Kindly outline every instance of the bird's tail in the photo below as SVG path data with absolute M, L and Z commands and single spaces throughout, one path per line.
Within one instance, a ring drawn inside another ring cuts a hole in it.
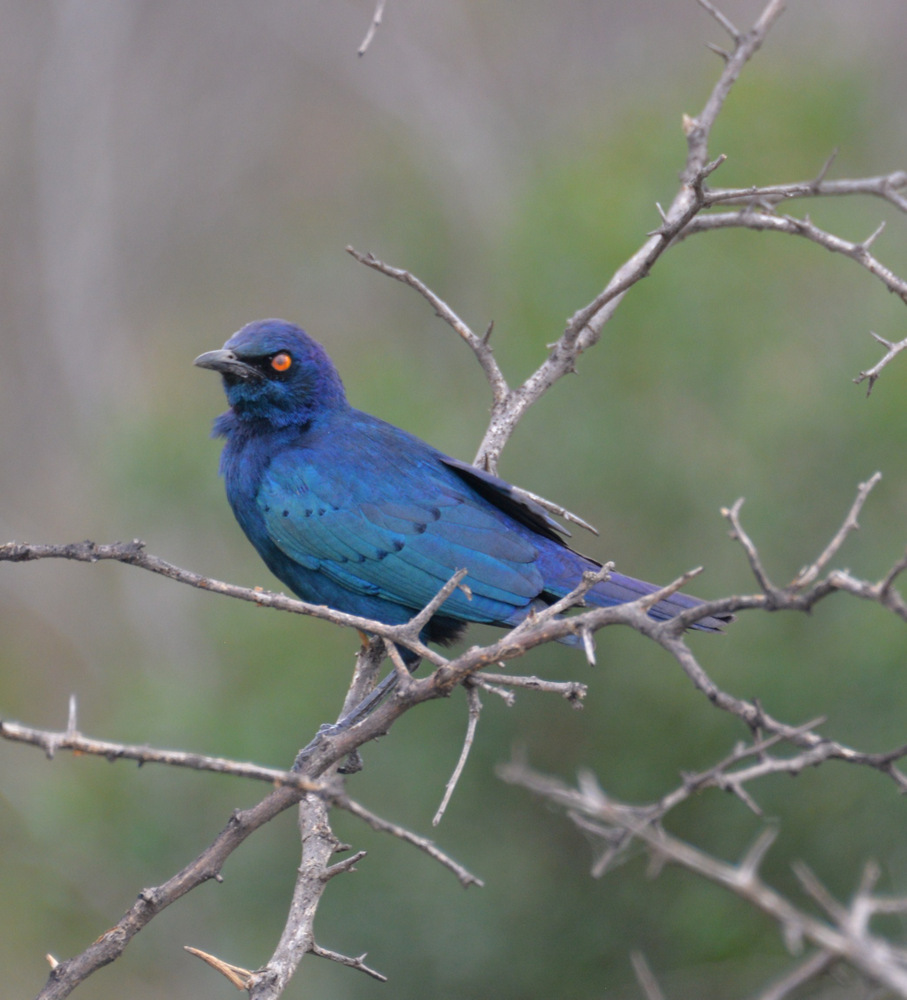
M 552 547 L 543 550 L 541 567 L 548 593 L 560 599 L 578 586 L 584 572 L 601 570 L 601 566 L 596 562 L 565 547 L 558 548 Z M 596 584 L 584 595 L 587 605 L 607 607 L 630 602 L 659 590 L 659 586 L 612 571 L 608 579 Z M 664 621 L 703 603 L 700 599 L 678 592 L 655 604 L 648 612 L 653 619 Z M 689 627 L 700 631 L 719 632 L 735 617 L 729 613 L 704 618 Z
M 601 607 L 606 607 L 629 602 L 654 592 L 660 588 L 656 585 L 612 572 L 607 580 L 594 586 L 585 596 L 586 603 Z M 669 597 L 655 604 L 648 612 L 651 617 L 660 621 L 667 620 L 686 610 L 704 603 L 699 599 L 677 591 Z M 722 614 L 704 618 L 692 625 L 693 629 L 719 633 L 735 617 L 731 614 Z

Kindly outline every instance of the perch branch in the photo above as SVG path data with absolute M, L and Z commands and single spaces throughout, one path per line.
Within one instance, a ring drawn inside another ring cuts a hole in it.
M 294 771 L 299 781 L 283 783 L 252 809 L 235 813 L 217 839 L 185 869 L 157 888 L 143 890 L 137 902 L 116 925 L 76 958 L 55 964 L 41 997 L 64 997 L 93 970 L 117 958 L 132 936 L 158 912 L 204 880 L 218 877 L 225 858 L 256 828 L 306 796 L 302 782 L 316 782 L 320 795 L 309 795 L 299 813 L 303 832 L 303 869 L 281 943 L 265 970 L 260 970 L 251 988 L 257 1000 L 278 996 L 300 957 L 307 952 L 335 956 L 315 944 L 310 927 L 325 880 L 350 866 L 327 864 L 339 845 L 327 825 L 325 782 L 329 783 L 331 801 L 365 818 L 365 812 L 336 790 L 331 770 L 359 745 L 387 730 L 400 714 L 422 701 L 442 696 L 486 667 L 512 659 L 541 644 L 570 636 L 580 637 L 592 657 L 591 636 L 600 628 L 623 623 L 654 639 L 673 655 L 696 687 L 720 708 L 741 718 L 758 738 L 699 781 L 728 787 L 747 802 L 743 784 L 764 773 L 789 772 L 832 758 L 878 767 L 904 788 L 907 781 L 895 765 L 905 750 L 879 755 L 862 754 L 816 734 L 812 727 L 791 727 L 772 718 L 757 703 L 740 700 L 716 687 L 688 648 L 681 629 L 707 614 L 755 607 L 806 610 L 834 590 L 849 590 L 904 616 L 904 603 L 893 584 L 907 564 L 902 560 L 877 584 L 856 580 L 840 570 L 821 575 L 837 549 L 819 557 L 792 588 L 774 588 L 764 572 L 756 574 L 764 593 L 728 598 L 691 609 L 671 622 L 655 623 L 646 613 L 653 603 L 677 591 L 688 575 L 645 598 L 614 608 L 596 609 L 565 618 L 542 614 L 487 647 L 475 647 L 451 661 L 424 646 L 418 636 L 420 620 L 393 627 L 258 590 L 236 587 L 183 571 L 144 552 L 141 543 L 100 547 L 89 542 L 68 546 L 0 546 L 0 560 L 16 561 L 55 557 L 92 561 L 115 559 L 200 588 L 273 608 L 310 615 L 371 633 L 395 654 L 398 642 L 429 661 L 436 668 L 427 678 L 409 679 L 397 694 L 347 730 L 324 735 Z M 413 275 L 350 249 L 355 259 L 416 289 L 472 349 L 492 388 L 492 418 L 475 462 L 494 471 L 500 452 L 521 417 L 558 379 L 575 370 L 578 357 L 595 343 L 626 292 L 649 273 L 665 250 L 693 232 L 732 224 L 794 233 L 853 258 L 903 298 L 906 285 L 868 252 L 879 231 L 860 243 L 850 243 L 816 228 L 811 222 L 758 210 L 787 198 L 864 193 L 879 194 L 903 210 L 902 182 L 893 180 L 871 192 L 866 178 L 862 191 L 835 189 L 822 172 L 809 191 L 781 193 L 776 187 L 736 192 L 709 191 L 706 182 L 724 159 L 709 157 L 711 129 L 735 81 L 785 7 L 781 0 L 770 0 L 750 31 L 741 32 L 707 0 L 700 4 L 724 27 L 734 45 L 700 115 L 684 119 L 688 150 L 680 189 L 667 209 L 659 211 L 660 225 L 590 303 L 575 313 L 539 368 L 520 386 L 510 389 L 491 351 L 488 332 L 480 338 L 443 301 Z M 590 829 L 620 827 L 647 845 L 655 858 L 683 864 L 731 888 L 774 917 L 792 938 L 809 938 L 824 955 L 847 958 L 877 981 L 902 992 L 907 973 L 893 974 L 881 953 L 850 955 L 851 926 L 863 931 L 871 913 L 903 909 L 901 902 L 877 900 L 867 877 L 847 915 L 847 928 L 820 921 L 795 909 L 761 881 L 757 870 L 770 838 L 761 838 L 738 866 L 725 865 L 670 837 L 640 809 L 611 804 L 586 781 L 579 792 L 561 789 L 559 801 Z M 788 760 L 769 754 L 782 739 L 801 751 Z M 74 720 L 65 733 L 37 745 L 64 747 L 59 738 L 80 739 Z M 718 204 L 746 206 L 742 212 L 702 215 L 702 210 Z M 422 839 L 373 817 L 378 826 L 412 843 Z M 379 0 L 363 52 L 383 14 L 384 2 Z M 479 881 L 460 868 L 457 877 L 467 885 Z M 430 840 L 417 845 L 437 857 Z M 761 565 L 754 545 L 753 571 Z M 737 766 L 756 755 L 756 763 Z
M 41 747 L 51 760 L 59 750 L 104 757 L 111 762 L 120 759 L 134 760 L 140 764 L 157 763 L 175 767 L 207 771 L 271 783 L 278 787 L 286 785 L 302 791 L 328 793 L 326 784 L 309 780 L 297 773 L 228 759 L 181 751 L 158 749 L 143 745 L 127 744 L 95 739 L 73 731 L 57 732 L 39 729 L 8 720 L 0 720 L 0 737 L 13 742 L 22 742 Z

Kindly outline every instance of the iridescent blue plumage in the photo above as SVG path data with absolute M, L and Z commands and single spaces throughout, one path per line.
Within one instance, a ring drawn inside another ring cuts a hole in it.
M 221 372 L 230 409 L 215 421 L 214 435 L 226 438 L 221 462 L 228 498 L 237 520 L 272 572 L 303 600 L 390 624 L 403 623 L 420 610 L 458 569 L 465 568 L 469 594 L 457 589 L 425 629 L 425 639 L 444 643 L 455 638 L 470 621 L 513 627 L 534 610 L 551 603 L 578 586 L 584 572 L 600 566 L 568 548 L 556 524 L 537 506 L 516 495 L 508 483 L 447 456 L 407 432 L 349 406 L 338 374 L 324 349 L 301 330 L 279 319 L 249 323 L 219 350 L 200 356 L 195 364 Z M 627 602 L 658 588 L 616 573 L 586 594 L 587 603 L 604 606 Z M 652 617 L 664 620 L 700 602 L 677 593 L 651 608 Z M 694 627 L 715 631 L 723 622 L 709 617 Z

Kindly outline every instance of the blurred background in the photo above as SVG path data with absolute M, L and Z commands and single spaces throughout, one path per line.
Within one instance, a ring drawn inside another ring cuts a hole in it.
M 354 403 L 471 460 L 488 419 L 489 393 L 472 355 L 413 292 L 351 260 L 346 244 L 416 272 L 479 331 L 494 319 L 494 348 L 512 384 L 532 371 L 572 314 L 659 222 L 654 202 L 672 200 L 685 151 L 680 116 L 699 111 L 721 67 L 704 43 L 726 40 L 695 2 L 392 0 L 369 53 L 357 59 L 373 1 L 0 0 L 0 541 L 144 540 L 155 555 L 236 584 L 277 587 L 233 521 L 219 479 L 210 422 L 225 406 L 218 380 L 191 363 L 251 319 L 279 315 L 302 325 L 333 354 Z M 574 543 L 626 572 L 662 583 L 702 563 L 701 596 L 753 591 L 755 583 L 718 510 L 744 495 L 743 518 L 779 584 L 821 551 L 867 475 L 884 474 L 838 564 L 878 579 L 907 543 L 907 467 L 903 443 L 907 361 L 891 365 L 869 398 L 850 380 L 881 355 L 868 333 L 904 337 L 904 307 L 855 264 L 793 238 L 729 231 L 700 236 L 672 250 L 625 300 L 598 347 L 524 419 L 502 459 L 501 474 L 582 514 L 602 531 Z M 745 997 L 789 964 L 775 927 L 717 888 L 670 869 L 652 881 L 640 856 L 599 882 L 588 877 L 594 851 L 563 818 L 494 778 L 494 766 L 520 747 L 537 766 L 568 779 L 589 766 L 612 794 L 647 802 L 726 754 L 744 731 L 709 707 L 661 651 L 625 629 L 599 633 L 599 666 L 564 648 L 538 650 L 521 665 L 528 671 L 592 685 L 585 710 L 525 692 L 510 710 L 489 694 L 472 757 L 436 841 L 487 882 L 468 893 L 427 858 L 340 815 L 336 832 L 369 857 L 329 887 L 316 923 L 320 944 L 367 960 L 391 978 L 388 986 L 331 963 L 307 958 L 286 997 L 639 997 L 627 955 L 641 949 L 670 997 Z M 94 736 L 284 765 L 341 704 L 359 639 L 332 626 L 212 597 L 124 566 L 47 563 L 0 566 L 0 716 L 63 729 L 69 693 L 78 695 L 80 729 Z M 33 996 L 46 977 L 45 952 L 63 958 L 83 949 L 130 905 L 141 887 L 161 883 L 211 842 L 234 808 L 254 803 L 266 790 L 234 779 L 66 756 L 50 762 L 33 748 L 0 744 L 0 963 L 6 997 Z M 716 186 L 809 179 L 837 147 L 832 178 L 907 168 L 907 29 L 901 0 L 830 0 L 791 7 L 736 87 L 715 131 L 712 154 L 727 153 Z M 825 715 L 827 734 L 869 751 L 907 741 L 904 626 L 877 607 L 837 596 L 807 616 L 746 614 L 723 638 L 690 638 L 718 684 L 794 724 Z M 232 996 L 229 985 L 181 950 L 187 943 L 252 969 L 268 960 L 284 921 L 300 847 L 290 812 L 238 850 L 223 875 L 174 905 L 78 993 L 95 999 Z M 789 865 L 799 857 L 838 895 L 850 895 L 868 855 L 880 860 L 884 891 L 907 893 L 907 804 L 878 773 L 829 764 L 815 772 L 751 789 L 782 829 L 765 874 L 801 902 Z M 425 834 L 461 747 L 467 717 L 461 693 L 413 712 L 365 754 L 349 792 L 383 815 Z M 729 860 L 738 857 L 762 827 L 741 803 L 709 792 L 671 816 L 670 829 Z M 889 267 L 907 275 L 906 220 L 880 201 L 853 199 L 791 206 L 850 240 L 890 223 L 873 250 Z M 745 28 L 761 3 L 735 0 L 723 9 Z

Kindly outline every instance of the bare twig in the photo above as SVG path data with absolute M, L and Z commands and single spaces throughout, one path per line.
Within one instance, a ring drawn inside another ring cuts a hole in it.
M 635 950 L 631 955 L 631 962 L 635 976 L 647 1000 L 665 1000 L 665 996 L 660 987 L 643 953 Z
M 463 886 L 475 885 L 480 887 L 484 885 L 483 881 L 469 872 L 437 847 L 433 841 L 415 834 L 401 826 L 383 819 L 353 800 L 344 796 L 335 800 L 335 804 L 365 822 L 377 831 L 388 833 L 418 848 L 454 873 Z
M 573 608 L 584 605 L 584 597 L 590 590 L 598 584 L 607 581 L 614 568 L 613 562 L 607 562 L 599 570 L 585 572 L 577 586 L 563 597 L 530 616 L 512 630 L 511 637 L 517 637 L 522 632 L 537 626 L 547 621 L 554 620 Z
M 835 570 L 828 574 L 829 585 L 837 590 L 845 591 L 859 597 L 878 603 L 907 622 L 907 603 L 898 591 L 894 590 L 890 581 L 893 577 L 901 573 L 907 564 L 907 560 L 902 559 L 888 572 L 884 578 L 876 583 L 855 578 L 845 570 Z
M 698 0 L 698 2 L 708 13 L 712 15 L 730 36 L 735 44 L 739 44 L 741 37 L 741 33 L 726 15 L 720 11 L 707 0 Z
M 492 390 L 494 402 L 498 403 L 505 398 L 509 391 L 506 381 L 495 359 L 487 336 L 479 337 L 471 329 L 441 298 L 410 272 L 387 264 L 377 259 L 373 254 L 360 252 L 347 245 L 346 251 L 358 261 L 413 288 L 431 304 L 439 317 L 449 324 L 473 351 L 487 378 Z
M 386 0 L 377 0 L 373 16 L 366 34 L 357 52 L 358 56 L 363 56 L 368 49 L 376 33 L 382 22 L 385 8 Z
M 314 940 L 314 917 L 328 882 L 337 875 L 351 872 L 366 852 L 360 851 L 334 864 L 328 864 L 334 852 L 348 850 L 334 835 L 329 822 L 330 804 L 346 802 L 341 772 L 345 770 L 336 755 L 323 772 L 335 789 L 330 803 L 320 796 L 307 795 L 299 802 L 299 824 L 302 846 L 302 855 L 287 918 L 278 944 L 266 965 L 253 974 L 248 987 L 250 1000 L 278 1000 L 306 954 L 316 953 L 360 970 L 377 979 L 384 980 L 383 976 L 363 964 L 364 956 L 354 959 L 320 948 Z M 359 703 L 373 686 L 381 660 L 382 647 L 388 641 L 373 639 L 362 647 L 341 714 L 342 719 Z M 303 752 L 297 758 L 294 771 L 314 766 L 315 753 L 308 755 Z M 441 591 L 449 595 L 459 582 L 461 575 L 457 574 Z M 358 766 L 358 743 L 351 750 Z M 436 598 L 437 606 L 444 601 Z
M 738 212 L 704 214 L 690 220 L 677 234 L 675 239 L 680 240 L 699 233 L 730 228 L 743 228 L 803 237 L 833 253 L 840 254 L 854 261 L 874 276 L 891 292 L 907 304 L 907 281 L 897 275 L 869 252 L 869 248 L 878 236 L 878 228 L 862 241 L 857 242 L 846 240 L 815 225 L 808 217 L 800 218 L 788 215 L 782 216 L 748 208 Z
M 787 735 L 776 733 L 750 744 L 741 744 L 730 754 L 713 766 L 699 773 L 683 775 L 683 784 L 663 797 L 646 810 L 651 821 L 661 821 L 667 813 L 692 796 L 710 787 L 732 792 L 757 815 L 761 816 L 762 812 L 750 795 L 745 791 L 745 784 L 767 774 L 778 773 L 795 774 L 820 762 L 812 758 L 812 752 L 808 750 L 791 758 L 775 758 L 766 753 L 783 741 L 789 741 L 789 737 L 810 733 L 824 720 L 818 719 L 796 728 Z M 757 762 L 744 768 L 737 767 L 740 763 L 752 758 L 758 758 Z
M 857 384 L 859 384 L 868 379 L 867 396 L 871 393 L 875 383 L 884 368 L 899 354 L 907 347 L 907 338 L 897 342 L 892 342 L 871 331 L 871 335 L 886 348 L 886 353 L 878 363 L 870 368 L 861 372 L 852 380 Z
M 846 197 L 866 195 L 882 198 L 902 211 L 907 212 L 907 198 L 901 192 L 907 190 L 907 171 L 900 170 L 884 175 L 860 178 L 826 180 L 825 176 L 834 157 L 826 161 L 817 177 L 807 181 L 761 186 L 754 185 L 746 188 L 708 189 L 704 197 L 704 208 L 711 208 L 718 205 L 739 205 L 749 209 L 755 206 L 772 207 L 784 201 L 803 198 Z
M 349 957 L 322 947 L 314 942 L 311 950 L 313 954 L 363 972 L 367 975 L 381 982 L 387 982 L 387 977 L 365 964 L 365 953 L 356 957 Z
M 468 572 L 467 568 L 457 569 L 452 577 L 448 580 L 423 609 L 416 614 L 407 625 L 417 634 L 423 629 L 445 601 L 459 588 L 468 593 L 468 587 L 462 583 Z
M 727 56 L 724 68 L 703 109 L 696 118 L 688 118 L 687 138 L 688 154 L 680 189 L 670 207 L 661 213 L 662 224 L 633 256 L 616 271 L 602 292 L 570 319 L 563 333 L 539 368 L 519 387 L 511 389 L 490 352 L 487 339 L 477 337 L 445 303 L 409 272 L 383 263 L 370 255 L 347 248 L 357 260 L 416 289 L 472 348 L 491 386 L 493 398 L 492 417 L 475 459 L 475 464 L 492 471 L 496 470 L 500 453 L 522 416 L 558 379 L 575 370 L 578 357 L 598 341 L 603 327 L 613 314 L 626 292 L 648 274 L 655 263 L 676 237 L 698 214 L 705 203 L 704 182 L 723 160 L 723 156 L 709 161 L 708 142 L 713 124 L 730 90 L 746 63 L 758 50 L 770 28 L 785 7 L 781 0 L 770 0 L 754 26 L 747 34 L 734 31 L 735 51 Z M 729 23 L 709 3 L 706 7 L 727 27 Z
M 775 603 L 783 601 L 783 592 L 773 584 L 762 565 L 761 560 L 755 545 L 743 528 L 740 519 L 740 511 L 745 499 L 741 497 L 729 508 L 722 508 L 721 513 L 732 525 L 731 537 L 738 540 L 746 553 L 752 571 L 764 593 L 772 599 Z
M 551 513 L 570 523 L 574 523 L 597 536 L 601 533 L 596 528 L 576 514 L 559 504 L 520 487 L 510 486 L 514 494 L 540 506 Z
M 869 494 L 881 479 L 881 472 L 876 471 L 867 481 L 859 484 L 857 495 L 841 526 L 820 555 L 808 566 L 800 570 L 789 586 L 796 591 L 812 584 L 818 577 L 838 551 L 849 534 L 859 529 L 858 517 Z
M 782 1000 L 790 996 L 804 984 L 816 978 L 828 970 L 837 960 L 835 956 L 822 950 L 814 952 L 787 974 L 776 981 L 758 995 L 754 1000 Z
M 466 735 L 458 762 L 446 786 L 444 795 L 437 811 L 432 820 L 432 825 L 437 827 L 444 814 L 464 768 L 474 741 L 476 730 L 482 707 L 477 688 L 473 685 L 467 685 L 468 722 Z
M 492 674 L 486 670 L 474 677 L 472 683 L 485 687 L 496 684 L 508 687 L 524 688 L 530 690 L 559 694 L 578 708 L 582 708 L 582 701 L 588 693 L 588 686 L 579 682 L 569 681 L 564 682 L 546 680 L 533 676 Z
M 420 702 L 442 696 L 483 668 L 521 656 L 529 649 L 552 640 L 592 633 L 611 624 L 628 624 L 654 639 L 672 654 L 694 683 L 714 704 L 743 720 L 754 731 L 780 735 L 811 755 L 802 766 L 833 758 L 874 767 L 889 775 L 902 788 L 907 789 L 907 779 L 896 766 L 900 754 L 869 755 L 773 719 L 757 704 L 738 699 L 720 690 L 709 678 L 684 641 L 682 627 L 707 614 L 756 607 L 786 608 L 807 611 L 819 600 L 837 590 L 850 590 L 907 618 L 907 608 L 892 583 L 907 562 L 902 560 L 877 584 L 854 580 L 842 571 L 832 571 L 824 579 L 816 579 L 816 573 L 807 572 L 808 587 L 799 590 L 774 588 L 766 575 L 754 545 L 740 524 L 738 503 L 732 517 L 735 533 L 744 545 L 757 576 L 769 596 L 768 602 L 760 595 L 729 598 L 696 607 L 667 622 L 657 623 L 647 615 L 648 608 L 677 590 L 691 574 L 680 577 L 670 585 L 631 603 L 608 608 L 597 608 L 568 619 L 555 617 L 593 585 L 598 574 L 592 574 L 565 600 L 517 627 L 489 646 L 471 648 L 453 661 L 428 650 L 437 669 L 426 678 L 412 678 L 401 661 L 396 668 L 404 684 L 398 695 L 350 729 L 319 740 L 315 759 L 324 766 L 382 732 L 401 714 Z M 821 570 L 847 532 L 876 478 L 864 484 L 842 528 L 816 562 Z M 380 625 L 375 631 L 383 634 L 393 657 L 400 660 L 393 643 L 399 641 L 417 647 L 407 629 L 418 629 L 418 621 L 391 629 Z M 459 585 L 456 574 L 438 596 Z M 794 765 L 785 764 L 783 769 L 794 770 Z M 170 566 L 172 574 L 184 573 Z M 255 600 L 266 596 L 257 592 Z
M 508 392 L 493 408 L 491 421 L 477 454 L 476 463 L 494 470 L 503 447 L 526 410 L 563 376 L 574 371 L 579 356 L 598 341 L 604 326 L 612 316 L 626 292 L 646 276 L 673 239 L 700 211 L 704 202 L 704 181 L 722 161 L 722 156 L 710 162 L 708 145 L 712 127 L 734 83 L 745 65 L 760 47 L 772 25 L 785 8 L 782 0 L 770 0 L 750 32 L 740 33 L 709 3 L 703 5 L 732 33 L 734 52 L 726 55 L 723 70 L 700 114 L 690 119 L 687 133 L 688 152 L 680 189 L 668 209 L 662 212 L 662 225 L 612 276 L 602 292 L 570 318 L 563 333 L 539 368 L 520 386 Z

